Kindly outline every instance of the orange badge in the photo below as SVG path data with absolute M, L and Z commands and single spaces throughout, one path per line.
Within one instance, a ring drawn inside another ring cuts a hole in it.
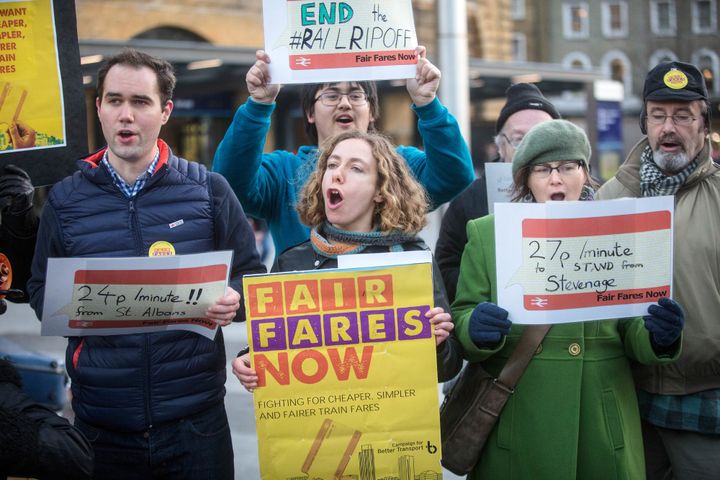
M 175 250 L 172 244 L 168 242 L 164 241 L 156 241 L 150 246 L 149 251 L 149 257 L 168 256 L 175 256 Z
M 12 268 L 9 260 L 4 254 L 0 253 L 0 290 L 5 290 L 9 289 L 12 283 Z M 4 298 L 4 296 L 0 296 L 0 299 Z

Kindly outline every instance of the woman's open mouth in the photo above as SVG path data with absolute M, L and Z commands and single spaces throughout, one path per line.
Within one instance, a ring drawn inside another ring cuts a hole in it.
M 565 198 L 565 194 L 563 193 L 555 193 L 551 195 L 550 198 L 553 201 L 563 201 Z
M 329 206 L 334 207 L 338 205 L 343 201 L 343 197 L 340 191 L 336 189 L 329 189 L 326 194 L 326 198 Z

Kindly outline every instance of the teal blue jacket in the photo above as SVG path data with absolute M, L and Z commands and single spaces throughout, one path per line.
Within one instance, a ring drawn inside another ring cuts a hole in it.
M 260 104 L 249 98 L 246 103 L 239 107 L 232 122 L 218 148 L 214 157 L 213 170 L 223 175 L 234 190 L 247 214 L 267 220 L 275 245 L 276 255 L 309 238 L 309 228 L 301 223 L 295 208 L 299 193 L 315 167 L 317 158 L 317 146 L 301 146 L 297 153 L 279 150 L 269 153 L 262 153 L 275 105 Z M 432 205 L 436 207 L 450 200 L 472 182 L 474 175 L 470 153 L 460 131 L 457 121 L 437 99 L 422 107 L 411 106 L 418 117 L 418 129 L 424 144 L 425 151 L 409 146 L 399 146 L 396 151 L 406 159 L 414 175 L 427 191 Z

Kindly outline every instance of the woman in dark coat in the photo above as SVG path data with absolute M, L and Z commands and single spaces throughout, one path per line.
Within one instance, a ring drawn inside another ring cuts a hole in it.
M 428 204 L 425 192 L 413 177 L 403 159 L 398 155 L 390 142 L 381 135 L 353 131 L 340 134 L 328 140 L 318 160 L 316 168 L 302 192 L 298 205 L 300 220 L 312 228 L 311 239 L 283 252 L 276 261 L 272 271 L 288 271 L 336 268 L 338 254 L 394 252 L 429 249 L 417 235 L 424 224 Z M 445 381 L 455 376 L 462 366 L 456 338 L 451 333 L 454 327 L 450 317 L 448 301 L 439 271 L 433 261 L 435 307 L 425 315 L 434 326 L 437 348 L 438 380 Z M 249 362 L 249 353 L 237 358 L 233 363 L 233 372 L 249 391 L 257 386 L 257 377 Z

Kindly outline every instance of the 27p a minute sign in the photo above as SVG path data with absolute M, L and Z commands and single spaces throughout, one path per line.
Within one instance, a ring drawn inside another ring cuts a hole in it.
M 497 204 L 496 209 L 496 230 L 498 289 L 498 303 L 510 312 L 512 321 L 519 323 L 559 323 L 643 315 L 647 310 L 647 306 L 671 295 L 672 261 L 672 225 L 673 205 L 671 197 L 660 197 L 653 199 L 630 199 L 602 202 L 550 202 L 546 204 Z

